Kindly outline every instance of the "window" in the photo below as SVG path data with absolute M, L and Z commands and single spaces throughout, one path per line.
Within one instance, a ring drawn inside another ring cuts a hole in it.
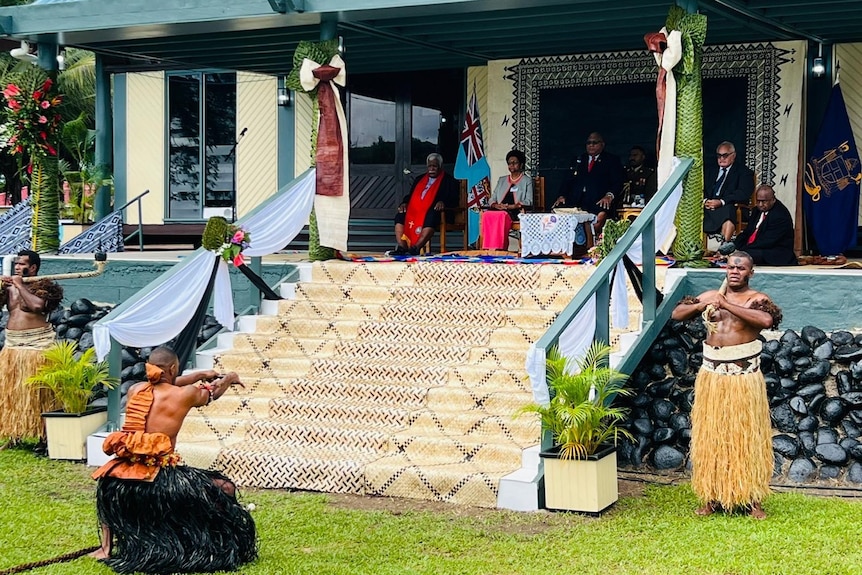
M 205 217 L 205 208 L 224 208 L 231 212 L 235 204 L 236 73 L 206 73 L 193 72 L 168 75 L 169 187 L 167 219 L 180 220 L 199 220 Z

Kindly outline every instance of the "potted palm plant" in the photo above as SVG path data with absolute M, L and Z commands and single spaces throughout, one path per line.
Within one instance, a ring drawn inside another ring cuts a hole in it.
M 86 458 L 86 437 L 107 423 L 106 407 L 89 407 L 93 392 L 99 385 L 110 390 L 118 384 L 118 380 L 110 376 L 107 362 L 95 362 L 95 349 L 91 348 L 79 353 L 75 341 L 60 340 L 44 351 L 45 364 L 40 367 L 36 373 L 27 380 L 27 384 L 49 389 L 63 410 L 42 413 L 45 422 L 49 457 L 55 459 L 81 460 Z
M 540 454 L 544 461 L 545 503 L 547 508 L 592 513 L 599 513 L 618 500 L 616 452 L 616 442 L 620 436 L 632 436 L 618 425 L 626 417 L 626 409 L 612 406 L 614 396 L 631 394 L 623 386 L 628 376 L 608 367 L 608 360 L 611 350 L 609 346 L 596 342 L 589 349 L 584 357 L 578 360 L 576 369 L 570 369 L 569 359 L 561 356 L 557 348 L 551 348 L 547 361 L 547 383 L 552 397 L 548 405 L 532 404 L 523 410 L 539 414 L 543 431 L 550 432 L 554 446 Z

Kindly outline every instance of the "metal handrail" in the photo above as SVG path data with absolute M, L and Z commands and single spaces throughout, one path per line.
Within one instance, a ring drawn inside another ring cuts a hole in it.
M 137 202 L 138 220 L 137 229 L 128 236 L 124 238 L 124 243 L 131 239 L 136 235 L 138 236 L 139 244 L 139 250 L 142 252 L 144 248 L 144 242 L 142 230 L 142 209 L 141 198 L 151 192 L 148 188 L 142 193 L 131 200 L 118 209 L 117 211 L 125 210 L 130 204 Z
M 596 295 L 596 319 L 594 339 L 608 344 L 610 340 L 610 323 L 609 319 L 610 295 L 610 277 L 619 262 L 633 244 L 637 237 L 642 235 L 643 303 L 643 324 L 651 323 L 655 318 L 656 309 L 655 280 L 655 215 L 687 173 L 695 161 L 690 158 L 683 158 L 666 181 L 647 204 L 631 226 L 619 240 L 608 256 L 602 259 L 594 272 L 572 300 L 563 310 L 541 338 L 535 344 L 537 351 L 545 355 L 549 349 L 558 344 L 559 337 L 575 318 L 592 296 Z

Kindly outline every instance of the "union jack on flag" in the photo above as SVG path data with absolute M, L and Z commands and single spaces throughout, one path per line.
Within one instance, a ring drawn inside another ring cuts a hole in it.
M 478 111 L 476 95 L 474 91 L 467 109 L 464 128 L 461 134 L 461 143 L 464 148 L 467 158 L 467 163 L 471 166 L 484 157 L 482 134 Z

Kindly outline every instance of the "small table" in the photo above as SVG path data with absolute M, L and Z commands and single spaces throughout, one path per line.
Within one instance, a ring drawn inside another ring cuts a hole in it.
M 623 206 L 619 211 L 618 215 L 620 220 L 628 220 L 633 221 L 642 211 L 644 207 L 636 206 Z
M 588 224 L 595 220 L 595 215 L 590 213 L 524 213 L 519 215 L 521 227 L 521 256 L 526 257 L 530 255 L 551 254 L 565 254 L 569 256 L 573 256 L 576 233 L 578 225 L 584 225 L 587 247 L 593 246 L 592 226 Z

